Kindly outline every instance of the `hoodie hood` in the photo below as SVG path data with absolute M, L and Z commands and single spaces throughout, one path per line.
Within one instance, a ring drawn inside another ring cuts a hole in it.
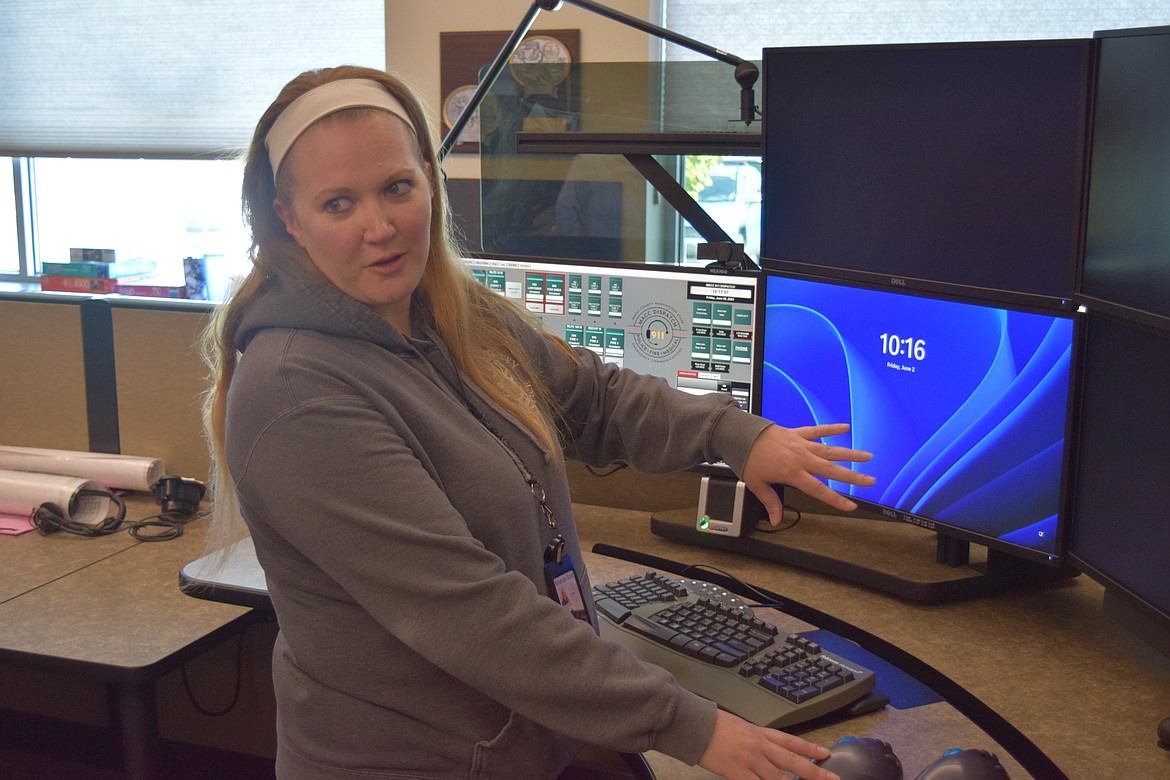
M 267 328 L 304 329 L 328 335 L 365 340 L 396 352 L 413 351 L 408 338 L 368 307 L 347 295 L 293 261 L 267 275 L 259 293 L 244 309 L 235 347 L 243 352 L 256 333 Z M 417 319 L 422 308 L 415 299 L 411 315 Z
M 267 329 L 307 330 L 325 335 L 368 342 L 394 353 L 428 376 L 432 382 L 460 396 L 467 392 L 448 350 L 443 346 L 433 319 L 424 305 L 415 298 L 412 302 L 411 314 L 414 336 L 408 337 L 372 310 L 298 264 L 288 264 L 267 277 L 259 293 L 245 308 L 236 340 L 236 347 L 242 354 L 255 334 Z

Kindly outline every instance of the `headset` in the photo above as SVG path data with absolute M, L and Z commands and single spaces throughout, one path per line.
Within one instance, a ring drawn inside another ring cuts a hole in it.
M 125 503 L 122 498 L 107 490 L 81 489 L 73 502 L 88 497 L 106 497 L 115 504 L 116 510 L 114 514 L 95 525 L 81 523 L 68 517 L 56 503 L 46 502 L 34 509 L 30 517 L 32 523 L 44 536 L 61 531 L 81 536 L 93 537 L 106 535 L 116 532 L 122 525 L 126 511 Z

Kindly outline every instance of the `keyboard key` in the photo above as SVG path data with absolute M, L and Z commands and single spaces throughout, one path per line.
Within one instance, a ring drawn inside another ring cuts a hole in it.
M 832 690 L 845 684 L 845 681 L 840 678 L 834 676 L 821 681 L 817 687 L 819 691 L 823 693 Z
M 718 643 L 714 646 L 721 652 L 733 658 L 734 664 L 738 664 L 744 661 L 748 658 L 749 654 L 743 652 L 724 643 Z
M 820 693 L 817 689 L 810 687 L 806 687 L 793 691 L 789 692 L 786 696 L 789 700 L 795 703 L 802 703 L 811 699 Z
M 787 681 L 781 678 L 770 675 L 766 675 L 758 681 L 759 685 L 778 694 L 784 695 L 790 691 L 789 685 Z
M 634 613 L 622 625 L 627 628 L 662 644 L 670 644 L 676 633 L 665 627 L 644 618 Z
M 621 623 L 631 614 L 629 610 L 613 599 L 607 598 L 600 598 L 595 601 L 595 606 L 599 612 L 616 623 Z

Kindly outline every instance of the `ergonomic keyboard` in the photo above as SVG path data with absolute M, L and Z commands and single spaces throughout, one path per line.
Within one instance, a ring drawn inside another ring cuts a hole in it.
M 874 672 L 826 650 L 804 637 L 785 634 L 775 626 L 757 618 L 750 607 L 732 593 L 704 581 L 672 578 L 652 572 L 593 587 L 602 637 L 622 644 L 642 659 L 669 670 L 682 686 L 717 703 L 720 707 L 760 726 L 788 728 L 833 712 L 856 701 L 874 688 Z

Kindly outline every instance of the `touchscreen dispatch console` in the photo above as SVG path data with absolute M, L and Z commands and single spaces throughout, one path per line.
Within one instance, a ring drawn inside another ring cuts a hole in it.
M 682 269 L 622 264 L 586 264 L 476 257 L 465 261 L 479 282 L 512 299 L 540 317 L 548 329 L 571 344 L 592 350 L 604 361 L 666 379 L 672 386 L 696 394 L 720 392 L 733 396 L 741 408 L 751 411 L 754 397 L 752 387 L 757 328 L 757 276 L 717 274 L 701 269 Z

